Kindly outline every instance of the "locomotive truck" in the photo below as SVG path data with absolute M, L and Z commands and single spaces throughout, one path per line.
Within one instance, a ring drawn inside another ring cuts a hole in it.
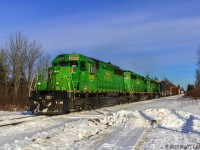
M 57 114 L 68 113 L 72 111 L 79 111 L 83 109 L 87 109 L 96 108 L 141 100 L 158 97 L 160 96 L 160 83 L 147 77 L 144 77 L 133 72 L 124 70 L 110 63 L 108 63 L 89 57 L 79 54 L 61 54 L 56 57 L 52 62 L 51 67 L 48 68 L 48 74 L 46 77 L 44 72 L 36 74 L 34 85 L 35 89 L 30 91 L 29 103 L 30 109 L 34 114 L 42 113 L 47 114 Z

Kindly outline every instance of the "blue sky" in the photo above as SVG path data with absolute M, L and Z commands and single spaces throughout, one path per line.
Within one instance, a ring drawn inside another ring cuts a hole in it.
M 200 45 L 200 1 L 198 0 L 117 0 L 27 0 L 0 0 L 0 46 L 4 46 L 9 35 L 19 31 L 31 39 L 35 39 L 43 44 L 43 48 L 45 52 L 50 54 L 52 58 L 59 54 L 76 52 L 108 62 L 112 63 L 119 66 L 124 69 L 130 70 L 143 75 L 149 74 L 153 79 L 156 75 L 160 79 L 166 77 L 177 85 L 180 85 L 186 88 L 188 83 L 193 84 L 195 79 L 195 71 L 197 59 L 196 55 L 196 51 Z

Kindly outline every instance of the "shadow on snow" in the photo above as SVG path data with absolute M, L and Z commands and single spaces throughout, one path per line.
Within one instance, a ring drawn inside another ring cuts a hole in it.
M 187 119 L 180 115 L 174 110 L 172 110 L 172 114 L 173 113 L 179 118 L 183 120 L 186 120 L 181 130 L 182 131 L 180 131 L 176 129 L 171 129 L 158 124 L 158 128 L 169 130 L 173 131 L 187 134 L 190 133 L 200 134 L 200 132 L 196 131 L 195 132 L 192 128 L 193 124 L 193 120 L 197 119 L 199 119 L 191 115 L 190 115 L 188 119 Z M 141 111 L 139 111 L 140 115 L 145 119 L 146 119 L 150 122 L 154 119 L 150 117 Z

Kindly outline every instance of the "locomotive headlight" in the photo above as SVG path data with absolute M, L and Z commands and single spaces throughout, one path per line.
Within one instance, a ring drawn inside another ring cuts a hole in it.
M 38 82 L 39 87 L 41 84 L 41 82 Z
M 59 85 L 59 82 L 56 82 L 56 85 Z
M 59 70 L 54 70 L 54 73 L 59 73 Z

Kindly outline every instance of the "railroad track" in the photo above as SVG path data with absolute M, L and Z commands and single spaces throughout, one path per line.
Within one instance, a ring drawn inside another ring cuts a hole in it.
M 51 117 L 66 115 L 67 114 L 63 114 L 59 115 L 37 115 L 27 116 L 15 118 L 8 119 L 4 120 L 0 120 L 0 127 L 11 126 L 13 126 L 21 124 L 25 122 L 33 121 L 39 119 L 43 119 Z M 81 113 L 83 112 L 83 113 L 87 111 L 80 111 L 82 112 L 73 112 L 68 115 L 67 118 L 84 118 L 84 114 Z M 103 114 L 106 112 L 102 113 L 104 112 L 100 113 L 100 112 L 98 113 Z M 89 117 L 91 117 L 95 116 L 93 115 L 91 116 Z M 107 113 L 107 110 L 106 111 Z M 77 116 L 74 116 L 75 115 Z
M 13 118 L 5 120 L 0 120 L 0 124 L 2 121 L 14 120 L 23 119 L 24 118 L 35 117 L 33 116 L 27 116 L 23 117 Z
M 14 126 L 25 122 L 37 120 L 35 119 L 43 119 L 49 117 L 47 116 L 25 116 L 27 117 L 14 118 L 6 120 L 1 120 L 0 123 L 0 127 L 10 126 Z

